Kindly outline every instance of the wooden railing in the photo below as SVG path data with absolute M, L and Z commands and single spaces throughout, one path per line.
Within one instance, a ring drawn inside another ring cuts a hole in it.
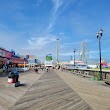
M 84 76 L 89 76 L 87 77 L 92 76 L 90 77 L 95 76 L 96 71 L 97 72 L 100 72 L 100 70 L 86 69 L 75 69 L 73 70 L 77 73 L 75 74 L 80 74 Z M 102 70 L 102 75 L 103 79 L 106 79 L 106 75 L 109 74 L 110 74 L 110 71 L 108 70 Z

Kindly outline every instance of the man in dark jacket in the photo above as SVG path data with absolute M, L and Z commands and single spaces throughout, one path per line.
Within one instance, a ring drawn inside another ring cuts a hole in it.
M 14 74 L 16 79 L 16 83 L 17 81 L 18 83 L 19 73 L 15 67 L 14 72 Z

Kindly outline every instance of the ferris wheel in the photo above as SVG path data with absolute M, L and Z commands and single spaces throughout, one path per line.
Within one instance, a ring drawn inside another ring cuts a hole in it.
M 89 59 L 89 51 L 87 42 L 83 41 L 81 41 L 79 51 L 79 60 L 83 61 L 84 63 L 88 63 Z

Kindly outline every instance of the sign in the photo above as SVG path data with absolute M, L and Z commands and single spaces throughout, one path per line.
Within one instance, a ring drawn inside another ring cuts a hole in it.
M 3 57 L 8 58 L 12 58 L 12 56 L 11 52 L 9 52 L 5 50 L 0 49 L 0 56 Z
M 50 54 L 46 55 L 46 59 L 47 61 L 51 61 L 52 60 L 52 56 L 53 55 Z
M 11 52 L 6 52 L 5 57 L 8 58 L 12 58 L 12 56 Z
M 22 59 L 16 58 L 12 58 L 10 62 L 12 63 L 19 64 L 23 64 L 24 62 L 25 61 L 27 63 L 29 62 L 26 61 Z
M 7 60 L 5 57 L 3 60 L 3 64 L 6 64 Z

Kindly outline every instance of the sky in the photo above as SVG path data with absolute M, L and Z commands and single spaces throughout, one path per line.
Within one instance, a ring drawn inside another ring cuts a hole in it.
M 102 57 L 105 61 L 110 62 L 110 50 L 109 46 L 110 42 L 110 8 L 109 3 L 110 5 L 110 0 L 0 0 L 0 47 L 4 47 L 7 51 L 12 49 L 16 51 L 15 52 L 20 54 L 23 55 L 35 55 L 37 56 L 39 60 L 44 61 L 45 59 L 46 54 L 52 54 L 54 61 L 56 60 L 56 39 L 59 39 L 59 60 L 62 61 L 70 61 L 74 54 L 73 50 L 76 49 L 75 55 L 77 60 L 78 58 L 79 60 L 79 52 L 82 48 L 82 42 L 86 42 L 86 47 L 88 51 L 85 52 L 90 54 L 89 55 L 89 60 L 98 62 L 99 60 L 99 44 L 98 40 L 96 36 L 96 32 L 99 32 L 101 28 L 103 30 L 103 34 L 100 40 L 101 42 L 101 49 Z

